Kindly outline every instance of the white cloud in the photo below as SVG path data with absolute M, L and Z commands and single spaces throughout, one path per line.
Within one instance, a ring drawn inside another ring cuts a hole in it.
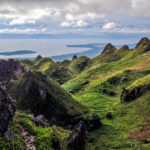
M 71 25 L 71 23 L 67 22 L 62 22 L 61 25 L 63 27 L 70 27 Z
M 0 33 L 11 33 L 24 34 L 28 33 L 29 34 L 38 33 L 42 33 L 48 30 L 46 28 L 40 29 L 33 29 L 29 28 L 21 29 L 15 28 L 11 29 L 7 28 L 5 29 L 0 29 Z
M 89 24 L 82 20 L 76 20 L 74 21 L 66 21 L 61 23 L 60 25 L 63 27 L 84 27 L 88 25 Z
M 55 26 L 51 26 L 57 23 L 57 26 L 59 26 L 59 29 L 66 30 L 70 27 L 73 28 L 72 30 L 78 30 L 75 28 L 83 28 L 91 25 L 96 26 L 98 23 L 102 31 L 100 32 L 124 32 L 127 28 L 127 24 L 123 27 L 119 28 L 117 23 L 122 24 L 117 19 L 117 15 L 137 16 L 146 16 L 150 17 L 150 1 L 148 0 L 91 0 L 20 0 L 22 1 L 16 0 L 0 0 L 0 18 L 2 22 L 6 22 L 5 24 L 13 26 L 18 25 L 18 27 L 26 27 L 26 24 L 33 24 L 36 30 L 36 25 L 41 28 L 48 28 L 48 32 L 53 32 L 51 28 L 55 28 L 57 30 Z M 142 21 L 138 20 L 136 25 L 142 24 Z M 133 26 L 135 22 L 131 21 L 129 24 Z M 141 32 L 149 32 L 146 29 Z M 101 25 L 105 23 L 104 27 Z M 56 23 L 50 23 L 54 21 Z M 89 29 L 92 32 L 91 28 Z M 113 15 L 113 19 L 111 18 Z
M 106 24 L 101 28 L 105 29 L 109 29 L 107 30 L 112 29 L 116 27 L 116 24 L 113 22 L 110 22 Z
M 74 25 L 74 27 L 84 27 L 88 25 L 87 23 L 82 20 L 78 20 Z

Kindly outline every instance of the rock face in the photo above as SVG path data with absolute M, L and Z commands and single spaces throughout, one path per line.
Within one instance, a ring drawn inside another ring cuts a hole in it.
M 0 133 L 4 136 L 5 134 L 8 129 L 8 127 L 10 127 L 12 121 L 16 108 L 15 102 L 10 98 L 4 90 L 0 87 Z M 8 136 L 8 133 L 7 134 Z
M 80 121 L 76 127 L 74 129 L 69 138 L 68 143 L 68 150 L 85 150 L 85 143 L 86 133 L 86 129 L 83 121 Z
M 115 51 L 113 50 L 117 49 L 110 43 L 108 43 L 105 47 L 102 53 L 103 54 L 105 54 L 106 55 L 111 53 Z
M 19 62 L 12 59 L 8 59 L 10 60 L 0 60 L 0 81 L 16 80 L 20 75 L 23 75 L 21 74 L 25 72 L 25 71 L 24 67 L 21 66 Z

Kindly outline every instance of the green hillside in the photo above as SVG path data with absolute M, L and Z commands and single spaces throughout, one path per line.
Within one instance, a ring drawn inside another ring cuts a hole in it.
M 102 121 L 102 127 L 94 132 L 89 133 L 89 137 L 93 137 L 95 139 L 93 143 L 89 142 L 90 148 L 87 150 L 101 149 L 106 150 L 110 149 L 115 150 L 117 149 L 122 150 L 135 150 L 139 149 L 146 150 L 150 149 L 150 137 L 148 134 L 150 130 L 149 128 L 150 122 L 149 117 L 150 107 L 149 94 L 150 96 L 149 80 L 149 76 L 150 72 L 149 68 L 150 64 L 149 62 L 150 58 L 150 40 L 147 38 L 142 38 L 139 42 L 134 49 L 129 49 L 127 45 L 119 49 L 117 49 L 110 44 L 106 45 L 104 51 L 98 56 L 96 58 L 92 59 L 92 63 L 90 68 L 82 72 L 76 77 L 63 84 L 62 87 L 73 94 L 74 97 L 80 102 L 88 107 L 92 108 L 96 113 L 98 113 Z M 110 119 L 106 114 L 111 114 L 112 118 Z
M 37 115 L 43 114 L 48 120 L 50 120 L 54 117 L 56 118 L 58 125 L 64 126 L 77 124 L 80 120 L 84 120 L 87 125 L 88 130 L 89 129 L 96 128 L 94 121 L 98 121 L 99 123 L 99 120 L 89 109 L 78 102 L 74 99 L 73 99 L 71 95 L 61 88 L 59 84 L 52 80 L 48 78 L 39 72 L 29 72 L 24 74 L 21 78 L 13 83 L 8 90 L 8 92 L 11 96 L 13 98 L 17 101 L 17 105 L 18 109 L 19 109 L 31 112 Z

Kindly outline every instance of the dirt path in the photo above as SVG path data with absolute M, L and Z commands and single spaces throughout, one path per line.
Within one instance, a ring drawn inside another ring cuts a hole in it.
M 36 150 L 36 148 L 34 144 L 34 136 L 31 136 L 22 126 L 21 133 L 24 139 L 25 145 L 25 150 Z

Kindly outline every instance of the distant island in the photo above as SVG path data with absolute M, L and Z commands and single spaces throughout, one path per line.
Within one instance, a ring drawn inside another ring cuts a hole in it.
M 17 55 L 31 54 L 38 53 L 36 51 L 28 50 L 18 50 L 18 51 L 4 52 L 0 52 L 0 55 L 6 56 Z

